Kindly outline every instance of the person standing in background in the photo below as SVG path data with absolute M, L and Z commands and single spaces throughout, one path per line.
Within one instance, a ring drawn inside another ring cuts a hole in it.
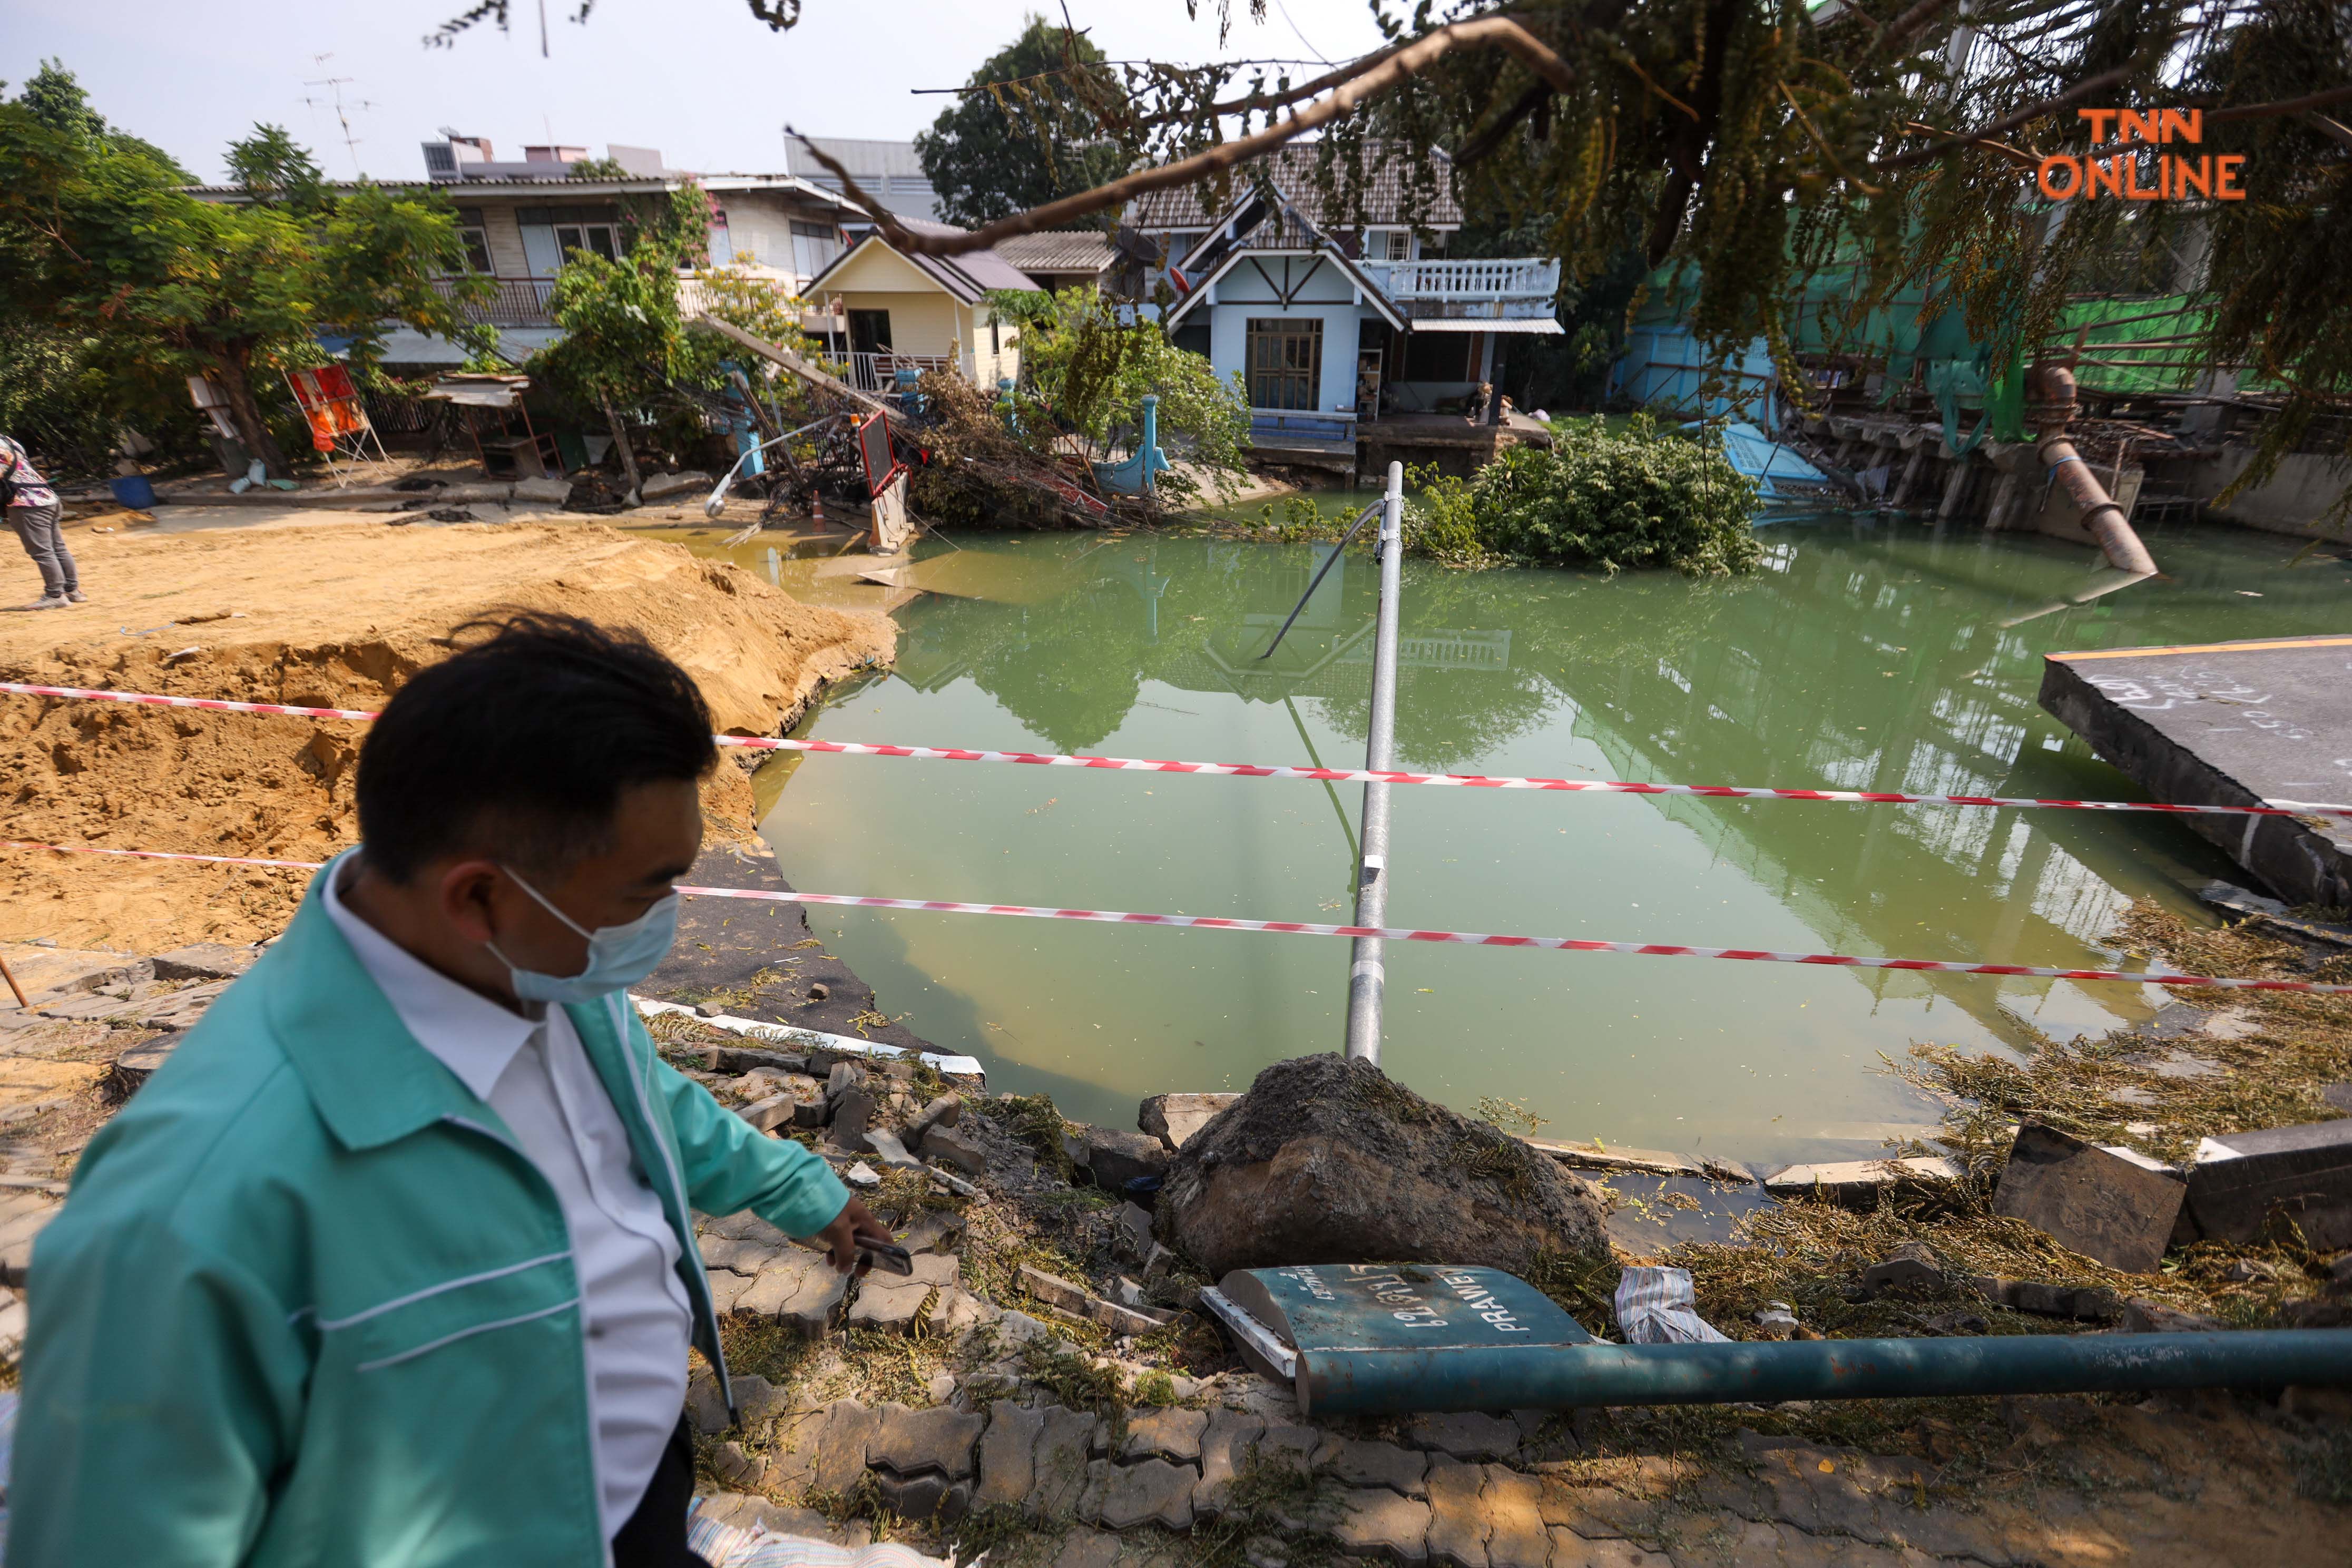
M 43 596 L 22 608 L 32 610 L 63 608 L 84 601 L 75 563 L 63 540 L 60 525 L 63 509 L 57 495 L 33 466 L 23 447 L 12 437 L 0 433 L 0 491 L 4 491 L 6 516 L 43 578 Z

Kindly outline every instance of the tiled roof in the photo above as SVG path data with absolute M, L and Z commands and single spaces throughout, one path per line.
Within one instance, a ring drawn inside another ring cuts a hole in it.
M 1363 147 L 1362 223 L 1378 226 L 1422 224 L 1459 226 L 1464 215 L 1451 190 L 1449 162 L 1442 152 L 1430 152 L 1434 195 L 1424 201 L 1413 195 L 1406 176 L 1413 156 L 1403 143 L 1372 138 Z M 1344 159 L 1336 161 L 1332 178 L 1340 201 L 1327 203 L 1319 178 L 1320 142 L 1293 142 L 1235 172 L 1234 199 L 1239 200 L 1245 180 L 1255 174 L 1270 180 L 1311 220 L 1328 228 L 1356 226 L 1349 166 Z M 1232 204 L 1202 205 L 1205 187 L 1189 186 L 1148 193 L 1129 205 L 1121 221 L 1144 232 L 1206 227 Z
M 992 249 L 980 249 L 948 258 L 896 251 L 965 304 L 974 304 L 990 289 L 1039 292 L 1038 283 Z M 950 226 L 911 217 L 900 217 L 898 221 L 908 230 L 922 234 L 961 234 L 968 231 Z M 858 252 L 862 240 L 835 258 L 806 286 L 813 291 Z M 876 232 L 867 237 L 887 247 L 887 238 Z
M 1010 237 L 992 247 L 996 254 L 1012 265 L 1027 272 L 1061 273 L 1106 270 L 1114 259 L 1109 236 L 1098 230 L 1075 231 L 1049 231 Z

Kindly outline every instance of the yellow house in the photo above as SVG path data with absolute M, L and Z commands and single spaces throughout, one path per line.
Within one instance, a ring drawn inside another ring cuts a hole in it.
M 1017 329 L 1010 321 L 1001 321 L 985 299 L 990 290 L 1037 291 L 1040 285 L 990 249 L 945 258 L 901 253 L 877 231 L 859 240 L 809 283 L 804 297 L 825 314 L 845 318 L 846 341 L 831 346 L 849 366 L 849 380 L 866 391 L 888 391 L 898 368 L 953 369 L 983 389 L 1018 374 Z M 962 230 L 913 219 L 900 219 L 907 227 L 921 232 L 959 233 Z

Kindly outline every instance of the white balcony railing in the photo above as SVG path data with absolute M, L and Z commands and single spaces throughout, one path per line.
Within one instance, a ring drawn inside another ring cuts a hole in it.
M 1367 264 L 1366 272 L 1387 297 L 1403 308 L 1409 317 L 1418 319 L 1512 319 L 1549 317 L 1559 285 L 1560 268 L 1559 261 L 1537 258 L 1469 259 L 1433 259 Z
M 1557 294 L 1561 268 L 1558 260 L 1535 258 L 1432 258 L 1420 260 L 1366 264 L 1365 270 L 1391 300 L 1484 300 L 1538 299 L 1548 300 Z
M 897 373 L 903 367 L 923 373 L 940 371 L 961 373 L 959 354 L 931 355 L 854 352 L 849 354 L 845 380 L 856 389 L 872 394 L 895 393 L 898 389 Z

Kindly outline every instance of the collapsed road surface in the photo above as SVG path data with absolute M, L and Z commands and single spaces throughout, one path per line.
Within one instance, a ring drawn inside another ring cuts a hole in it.
M 2352 634 L 2199 645 L 2057 653 L 2047 656 L 2040 704 L 2083 736 L 2098 754 L 2164 802 L 2181 804 L 2340 803 L 2352 798 Z M 2352 821 L 2309 816 L 2185 820 L 2293 905 L 2352 905 Z

